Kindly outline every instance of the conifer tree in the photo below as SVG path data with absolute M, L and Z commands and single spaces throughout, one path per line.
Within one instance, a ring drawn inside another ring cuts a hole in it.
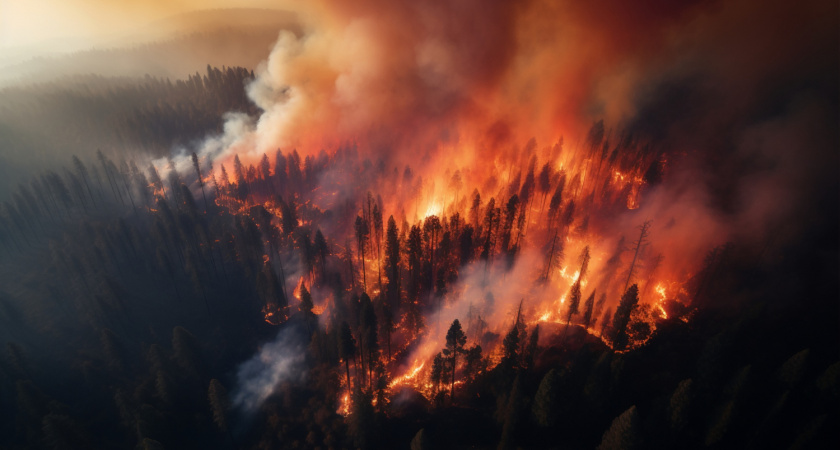
M 537 390 L 532 408 L 532 412 L 537 423 L 543 427 L 553 427 L 557 425 L 560 415 L 560 372 L 553 367 L 542 379 Z
M 634 243 L 634 247 L 633 249 L 634 255 L 629 267 L 627 280 L 623 289 L 626 291 L 635 272 L 636 263 L 641 249 L 645 246 L 648 240 L 650 227 L 651 227 L 652 223 L 651 221 L 646 221 L 639 227 L 640 231 L 639 237 Z
M 466 336 L 463 331 L 458 319 L 455 319 L 451 325 L 446 335 L 446 347 L 443 351 L 443 355 L 450 357 L 450 366 L 452 374 L 450 393 L 451 398 L 454 402 L 454 387 L 456 375 L 457 357 L 458 353 L 462 353 L 466 342 Z
M 641 448 L 640 441 L 640 427 L 639 418 L 635 405 L 631 407 L 615 419 L 609 428 L 604 434 L 597 450 L 631 450 Z
M 627 327 L 629 323 L 632 312 L 638 303 L 638 287 L 634 283 L 623 295 L 612 319 L 612 339 L 615 350 L 624 350 L 628 344 L 629 335 L 628 337 Z
M 385 289 L 387 303 L 389 308 L 395 308 L 399 306 L 400 300 L 400 242 L 394 217 L 389 216 L 386 234 L 385 257 L 386 275 L 387 283 Z
M 228 412 L 230 408 L 230 402 L 226 390 L 220 381 L 214 378 L 210 382 L 208 390 L 208 399 L 214 422 L 220 430 L 227 433 L 229 431 L 228 416 Z
M 339 335 L 340 343 L 340 349 L 341 357 L 344 361 L 346 372 L 347 386 L 348 390 L 352 388 L 349 368 L 349 363 L 351 359 L 355 359 L 355 355 L 357 350 L 356 341 L 352 334 L 351 329 L 347 321 L 342 321 L 340 327 Z
M 590 327 L 592 319 L 595 300 L 596 291 L 594 289 L 591 295 L 587 299 L 585 303 L 583 312 L 582 323 L 584 329 L 588 329 Z
M 362 265 L 363 273 L 363 291 L 367 292 L 366 281 L 366 273 L 365 250 L 368 239 L 369 231 L 367 221 L 361 216 L 357 216 L 355 222 L 354 228 L 360 264 Z

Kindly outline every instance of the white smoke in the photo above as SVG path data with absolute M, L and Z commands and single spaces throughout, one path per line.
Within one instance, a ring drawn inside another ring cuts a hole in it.
M 305 344 L 298 331 L 293 327 L 287 326 L 280 330 L 274 341 L 266 344 L 253 356 L 238 367 L 236 387 L 232 397 L 234 406 L 245 412 L 255 412 L 268 397 L 272 395 L 279 384 L 285 382 L 302 382 L 306 376 L 306 371 L 304 366 L 305 356 Z

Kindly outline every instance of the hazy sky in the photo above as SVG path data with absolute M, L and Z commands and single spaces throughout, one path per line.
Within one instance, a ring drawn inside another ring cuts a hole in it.
M 99 0 L 0 0 L 0 50 L 59 41 L 67 38 L 94 43 L 100 38 L 128 33 L 151 22 L 192 10 L 239 7 L 278 8 L 288 7 L 289 1 L 280 0 Z

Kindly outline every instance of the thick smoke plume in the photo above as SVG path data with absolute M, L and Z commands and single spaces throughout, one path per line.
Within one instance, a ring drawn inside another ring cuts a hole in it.
M 394 214 L 401 225 L 452 210 L 466 211 L 465 199 L 475 188 L 485 200 L 493 196 L 502 201 L 508 183 L 518 186 L 532 154 L 556 170 L 576 170 L 586 180 L 587 133 L 593 123 L 603 119 L 605 140 L 615 146 L 625 139 L 644 144 L 649 158 L 660 158 L 666 173 L 662 184 L 636 183 L 644 201 L 619 211 L 605 211 L 584 221 L 597 238 L 578 242 L 565 249 L 572 262 L 586 244 L 592 246 L 592 277 L 595 281 L 622 236 L 629 242 L 639 225 L 652 218 L 655 243 L 643 250 L 668 262 L 661 275 L 684 281 L 694 274 L 708 249 L 732 240 L 762 248 L 797 235 L 830 188 L 823 159 L 835 160 L 837 103 L 819 94 L 836 91 L 837 62 L 821 58 L 836 46 L 836 17 L 817 1 L 800 4 L 770 1 L 757 8 L 753 2 L 660 2 L 440 1 L 422 2 L 368 0 L 355 3 L 318 1 L 302 10 L 303 36 L 283 32 L 247 92 L 263 113 L 257 120 L 241 114 L 229 116 L 224 134 L 205 141 L 201 154 L 228 166 L 235 155 L 249 165 L 267 153 L 297 151 L 304 157 L 350 146 L 396 173 L 408 164 L 421 182 L 389 191 L 387 180 L 359 179 L 344 167 L 324 173 L 319 182 L 323 192 L 339 192 L 338 197 L 316 204 L 325 209 L 362 200 L 355 195 L 369 191 L 382 194 L 385 214 Z M 525 249 L 510 272 L 486 274 L 475 264 L 467 268 L 439 317 L 429 317 L 431 331 L 418 351 L 425 360 L 438 348 L 444 327 L 486 302 L 487 292 L 504 301 L 487 314 L 500 332 L 515 304 L 526 295 L 563 300 L 574 277 L 550 288 L 551 292 L 530 292 L 544 254 Z M 262 399 L 273 379 L 268 377 L 239 396 L 239 403 L 253 405 Z M 330 235 L 338 242 L 353 239 L 349 228 Z M 795 144 L 805 152 L 797 156 L 784 149 Z M 278 364 L 285 365 L 290 355 L 284 351 Z M 621 292 L 610 292 L 610 303 L 615 303 Z
M 821 57 L 837 44 L 830 33 L 836 18 L 819 1 L 795 5 L 784 2 L 765 2 L 758 10 L 752 2 L 672 2 L 648 1 L 633 5 L 610 1 L 586 2 L 418 2 L 370 0 L 352 3 L 319 1 L 300 12 L 306 30 L 301 37 L 283 32 L 248 92 L 263 113 L 255 123 L 241 115 L 230 117 L 223 136 L 206 141 L 204 153 L 222 162 L 234 154 L 254 161 L 265 152 L 296 149 L 304 156 L 354 141 L 362 152 L 400 164 L 411 163 L 414 171 L 429 178 L 443 167 L 473 167 L 518 151 L 533 136 L 540 147 L 552 145 L 565 135 L 568 147 L 581 144 L 591 123 L 602 118 L 614 134 L 624 130 L 655 141 L 662 150 L 692 154 L 691 165 L 710 158 L 717 161 L 711 176 L 746 164 L 752 165 L 756 157 L 740 155 L 736 149 L 746 138 L 742 133 L 771 118 L 774 124 L 805 113 L 819 120 L 837 109 L 835 104 L 815 95 L 834 88 L 836 63 Z M 741 189 L 739 177 L 724 173 L 735 190 Z M 697 183 L 717 183 L 704 172 Z M 826 142 L 811 151 L 825 151 Z

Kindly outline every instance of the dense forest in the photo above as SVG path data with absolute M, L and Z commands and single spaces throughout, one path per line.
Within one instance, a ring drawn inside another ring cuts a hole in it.
M 177 82 L 150 78 L 139 84 L 104 80 L 34 96 L 26 88 L 1 92 L 5 141 L 24 143 L 26 136 L 8 136 L 33 121 L 55 124 L 51 112 L 84 104 L 97 113 L 75 115 L 82 123 L 65 123 L 67 140 L 103 148 L 93 157 L 79 157 L 19 184 L 0 207 L 0 338 L 6 342 L 0 365 L 0 445 L 4 448 L 597 448 L 820 448 L 836 446 L 840 376 L 837 339 L 820 333 L 836 328 L 836 252 L 836 232 L 829 223 L 796 243 L 757 248 L 734 241 L 712 248 L 678 293 L 653 306 L 649 284 L 662 258 L 644 249 L 651 227 L 643 222 L 598 270 L 598 286 L 582 284 L 591 260 L 588 244 L 580 253 L 561 249 L 572 237 L 583 239 L 598 226 L 597 212 L 630 207 L 667 176 L 661 152 L 629 133 L 608 139 L 603 122 L 595 123 L 580 150 L 554 145 L 551 156 L 588 151 L 602 176 L 589 182 L 542 164 L 535 144 L 527 143 L 514 165 L 518 174 L 491 186 L 492 198 L 461 190 L 460 174 L 451 173 L 452 205 L 425 215 L 387 207 L 390 194 L 423 192 L 424 184 L 411 169 L 367 156 L 352 143 L 303 158 L 293 148 L 244 163 L 240 158 L 215 162 L 195 154 L 157 166 L 133 152 L 107 150 L 137 146 L 159 155 L 219 128 L 222 113 L 234 110 L 255 114 L 242 86 L 253 74 L 243 68 L 211 69 Z M 487 280 L 514 269 L 523 255 L 527 226 L 538 228 L 540 260 L 534 285 L 551 284 L 561 259 L 578 269 L 556 320 L 539 321 L 529 299 L 486 299 L 473 313 L 442 325 L 434 314 L 467 274 L 479 269 Z M 397 374 L 424 342 L 442 342 L 426 368 Z M 497 328 L 484 321 L 494 308 L 515 304 Z M 99 144 L 85 138 L 103 120 L 110 131 Z M 637 181 L 624 183 L 614 173 L 633 174 Z

